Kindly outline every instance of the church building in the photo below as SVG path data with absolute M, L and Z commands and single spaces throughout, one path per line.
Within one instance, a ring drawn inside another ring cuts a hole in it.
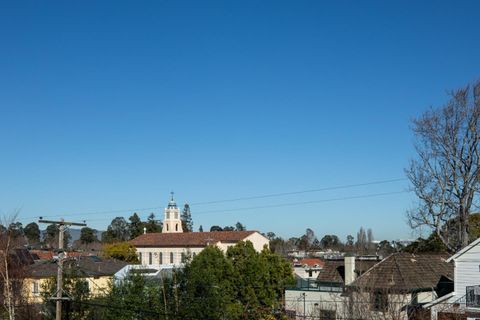
M 241 241 L 250 241 L 256 250 L 260 252 L 264 247 L 269 245 L 269 240 L 257 231 L 228 231 L 206 232 L 183 232 L 182 223 L 179 210 L 172 194 L 172 197 L 164 211 L 163 229 L 161 233 L 145 233 L 130 241 L 136 248 L 141 264 L 146 265 L 181 265 L 185 260 L 187 256 L 194 256 L 200 252 L 209 245 L 215 245 L 223 251 Z

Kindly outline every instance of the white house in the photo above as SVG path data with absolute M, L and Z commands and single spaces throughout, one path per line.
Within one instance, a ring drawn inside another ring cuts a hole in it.
M 442 318 L 439 314 L 448 315 L 456 314 L 463 315 L 467 320 L 480 319 L 480 238 L 479 238 L 449 258 L 447 261 L 453 261 L 454 265 L 454 291 L 447 296 L 443 297 L 425 305 L 425 308 L 431 310 L 431 319 L 434 320 Z
M 141 264 L 146 265 L 163 265 L 167 264 L 177 266 L 182 264 L 188 256 L 194 256 L 200 252 L 209 245 L 214 245 L 224 251 L 230 247 L 241 241 L 250 241 L 255 249 L 260 252 L 264 247 L 269 245 L 269 239 L 256 231 L 230 231 L 208 232 L 183 232 L 178 208 L 172 196 L 172 198 L 165 209 L 162 233 L 145 233 L 130 241 L 136 248 Z
M 316 279 L 304 278 L 296 275 L 296 285 L 285 290 L 285 308 L 288 315 L 293 318 L 300 319 L 323 319 L 327 320 L 344 319 L 348 318 L 348 298 L 344 293 L 345 286 L 350 284 L 355 280 L 357 276 L 362 274 L 378 262 L 377 257 L 363 257 L 345 256 L 344 258 L 338 259 L 328 259 L 323 261 L 322 267 L 318 272 Z

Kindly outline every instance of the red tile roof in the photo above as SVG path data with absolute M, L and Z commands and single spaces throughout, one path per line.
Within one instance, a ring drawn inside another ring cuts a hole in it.
M 311 258 L 304 258 L 306 259 L 302 259 L 295 263 L 297 265 L 306 265 L 311 267 L 316 266 L 323 267 L 325 263 L 321 259 Z
M 41 260 L 52 260 L 54 256 L 58 254 L 52 251 L 40 250 L 30 250 L 31 255 L 36 255 Z M 69 251 L 71 252 L 66 252 L 67 257 L 89 256 L 93 254 L 86 252 L 79 252 Z
M 130 241 L 135 247 L 204 247 L 210 244 L 219 242 L 228 243 L 235 243 L 244 239 L 257 231 L 220 231 L 216 232 L 198 232 L 176 233 L 151 233 L 143 234 Z

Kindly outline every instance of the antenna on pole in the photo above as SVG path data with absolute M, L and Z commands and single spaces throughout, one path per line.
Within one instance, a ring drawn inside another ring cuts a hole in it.
M 63 218 L 58 221 L 44 220 L 40 216 L 39 223 L 54 224 L 59 226 L 59 233 L 58 256 L 57 279 L 57 286 L 56 297 L 51 297 L 50 300 L 56 300 L 56 320 L 61 320 L 62 306 L 62 300 L 68 300 L 68 298 L 63 298 L 63 276 L 62 272 L 63 268 L 63 261 L 65 257 L 64 250 L 64 238 L 65 226 L 86 226 L 86 223 L 65 222 Z

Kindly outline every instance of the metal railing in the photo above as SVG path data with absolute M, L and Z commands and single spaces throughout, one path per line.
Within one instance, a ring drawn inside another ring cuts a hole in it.
M 466 289 L 466 306 L 470 308 L 480 308 L 480 285 L 475 285 L 477 286 L 467 286 Z

